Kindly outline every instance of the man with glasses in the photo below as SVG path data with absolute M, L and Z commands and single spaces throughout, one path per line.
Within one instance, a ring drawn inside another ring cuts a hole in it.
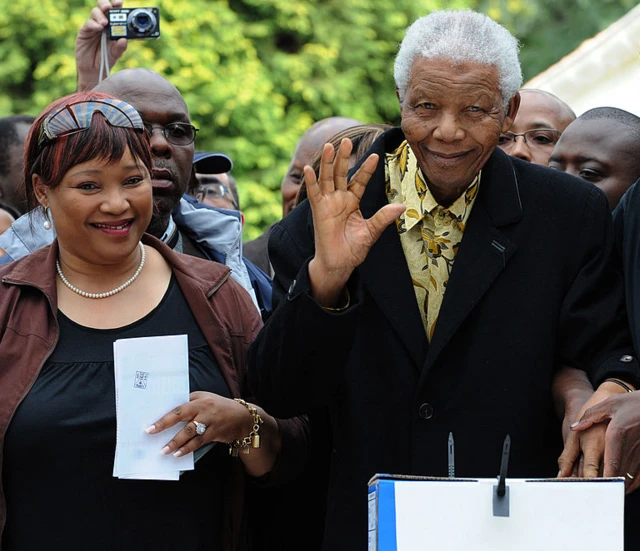
M 237 187 L 236 181 L 230 173 L 226 173 L 209 174 L 203 175 L 199 179 L 199 185 L 196 191 L 196 198 L 201 202 L 208 205 L 229 210 L 239 210 Z
M 564 130 L 576 117 L 571 108 L 558 97 L 548 92 L 534 89 L 524 89 L 520 91 L 521 103 L 513 124 L 509 131 L 501 135 L 498 146 L 509 155 L 540 165 L 547 166 L 550 155 Z
M 198 186 L 191 193 L 201 203 L 214 207 L 229 210 L 241 211 L 236 181 L 230 173 L 233 165 L 231 160 L 228 156 L 220 153 L 196 152 L 194 158 L 194 167 Z

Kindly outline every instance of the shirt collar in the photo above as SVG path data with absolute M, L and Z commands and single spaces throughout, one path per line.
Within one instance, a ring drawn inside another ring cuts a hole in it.
M 405 226 L 407 231 L 419 223 L 428 215 L 434 215 L 436 211 L 447 212 L 460 221 L 469 212 L 468 207 L 474 200 L 480 185 L 481 172 L 479 172 L 462 194 L 448 208 L 440 205 L 434 197 L 429 188 L 427 179 L 422 172 L 419 166 L 416 166 L 415 176 L 410 175 L 408 170 L 402 181 L 402 192 L 406 208 L 405 215 Z M 412 155 L 410 148 L 408 155 Z

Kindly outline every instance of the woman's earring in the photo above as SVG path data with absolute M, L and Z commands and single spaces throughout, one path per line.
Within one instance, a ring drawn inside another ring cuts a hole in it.
M 43 226 L 45 230 L 51 230 L 52 226 L 51 222 L 49 218 L 49 207 L 45 206 L 44 209 L 44 217 L 45 219 L 43 223 Z

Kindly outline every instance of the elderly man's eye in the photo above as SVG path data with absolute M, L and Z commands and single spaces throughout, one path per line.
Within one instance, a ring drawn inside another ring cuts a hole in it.
M 470 106 L 468 109 L 469 111 L 474 113 L 481 112 L 482 110 L 482 108 L 478 106 L 474 105 L 475 106 Z
M 435 104 L 428 102 L 422 102 L 424 103 L 420 103 L 416 106 L 419 108 L 430 110 L 435 109 Z

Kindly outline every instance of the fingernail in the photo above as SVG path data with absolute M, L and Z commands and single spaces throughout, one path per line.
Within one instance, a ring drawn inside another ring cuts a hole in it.
M 578 425 L 580 421 L 578 421 L 574 422 L 574 423 L 570 425 L 570 428 L 575 428 L 577 425 L 578 427 Z
M 560 478 L 562 471 L 560 471 L 562 470 L 558 471 L 557 478 Z
M 145 431 L 148 435 L 156 430 L 156 426 L 153 424 L 149 426 L 145 429 Z
M 182 455 L 182 451 L 180 450 L 176 451 L 173 455 L 175 457 L 180 457 Z
M 169 446 L 165 446 L 161 451 L 162 454 L 165 455 L 169 454 L 171 450 Z

